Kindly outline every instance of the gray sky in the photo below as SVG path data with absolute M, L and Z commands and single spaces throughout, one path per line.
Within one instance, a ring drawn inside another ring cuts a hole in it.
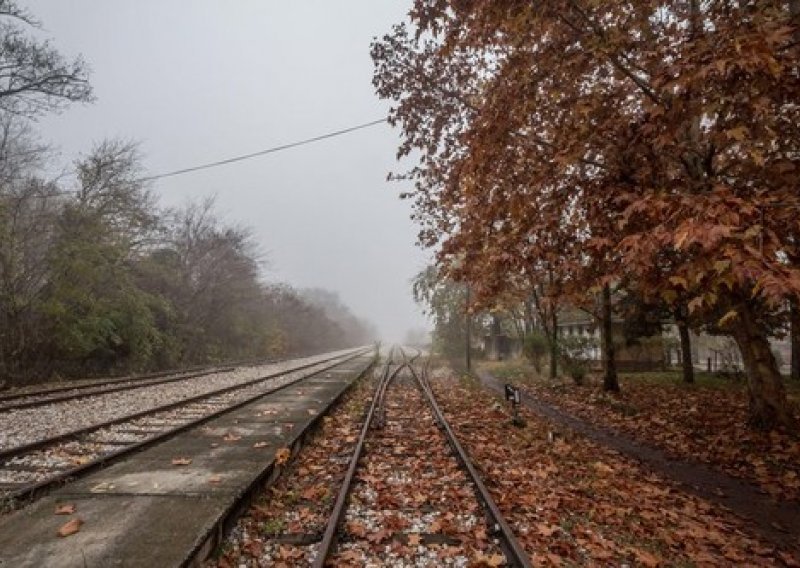
M 369 42 L 403 19 L 411 2 L 235 0 L 20 0 L 42 21 L 47 35 L 65 56 L 83 55 L 90 65 L 97 102 L 40 120 L 41 137 L 59 147 L 65 165 L 106 136 L 140 140 L 148 173 L 153 174 L 252 152 L 385 117 L 388 106 L 372 93 Z M 380 125 L 356 133 L 240 163 L 154 182 L 153 189 L 166 207 L 214 194 L 226 220 L 252 227 L 270 262 L 267 279 L 284 281 L 298 287 L 319 286 L 338 292 L 355 313 L 374 322 L 386 340 L 400 340 L 408 328 L 427 325 L 410 295 L 409 279 L 423 267 L 428 254 L 415 247 L 416 228 L 409 219 L 410 205 L 396 197 L 403 187 L 385 181 L 387 172 L 397 168 L 394 158 L 398 137 L 388 126 Z

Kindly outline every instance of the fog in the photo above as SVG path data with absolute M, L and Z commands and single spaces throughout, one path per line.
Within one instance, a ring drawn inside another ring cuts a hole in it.
M 32 0 L 22 2 L 43 24 L 42 32 L 67 57 L 82 55 L 90 65 L 96 102 L 38 120 L 42 138 L 60 149 L 54 168 L 67 170 L 73 160 L 104 138 L 120 137 L 140 142 L 148 176 L 236 156 L 312 137 L 385 117 L 388 106 L 373 94 L 368 43 L 405 17 L 408 2 L 323 2 L 175 0 L 118 1 L 86 0 Z M 165 207 L 214 195 L 226 221 L 252 227 L 266 257 L 265 278 L 301 288 L 319 287 L 337 292 L 357 315 L 374 322 L 385 340 L 401 340 L 408 329 L 427 325 L 411 297 L 409 279 L 423 267 L 429 254 L 415 247 L 416 229 L 409 218 L 410 206 L 397 197 L 404 186 L 386 181 L 387 172 L 399 168 L 394 159 L 398 135 L 383 124 L 335 138 L 225 166 L 154 181 L 151 188 Z

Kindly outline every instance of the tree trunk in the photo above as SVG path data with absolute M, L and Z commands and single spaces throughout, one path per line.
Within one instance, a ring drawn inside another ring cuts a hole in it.
M 780 427 L 793 430 L 795 426 L 787 401 L 783 382 L 769 344 L 765 331 L 758 326 L 752 308 L 746 303 L 737 309 L 739 320 L 733 329 L 733 336 L 741 352 L 747 377 L 750 402 L 749 424 L 754 428 L 767 431 Z
M 677 323 L 679 333 L 683 376 L 683 382 L 690 384 L 694 383 L 694 370 L 692 358 L 690 333 L 689 332 L 689 327 L 685 321 L 678 320 Z
M 531 304 L 531 300 L 526 300 L 523 302 L 524 308 L 524 332 L 525 336 L 530 335 L 533 331 L 535 327 L 533 311 Z
M 558 361 L 558 322 L 557 309 L 554 304 L 551 309 L 551 323 L 552 327 L 551 331 L 550 352 L 550 379 L 556 379 L 558 370 L 557 359 Z
M 620 388 L 619 386 L 615 362 L 615 353 L 612 332 L 612 318 L 610 285 L 606 284 L 603 288 L 602 293 L 601 333 L 602 353 L 603 366 L 604 370 L 603 387 L 604 391 L 619 392 Z
M 467 328 L 464 340 L 464 354 L 466 358 L 467 367 L 467 371 L 472 371 L 472 315 L 469 311 L 470 297 L 472 291 L 467 283 L 467 298 L 465 304 L 465 323 Z
M 800 307 L 797 299 L 793 298 L 790 304 L 790 316 L 791 362 L 791 377 L 793 380 L 800 381 Z

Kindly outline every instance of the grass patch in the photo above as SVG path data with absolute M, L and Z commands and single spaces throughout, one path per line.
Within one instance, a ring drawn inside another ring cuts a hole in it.
M 524 360 L 515 360 L 511 361 L 482 361 L 477 365 L 480 369 L 488 372 L 500 380 L 515 383 L 530 384 L 549 381 L 537 373 L 531 364 Z
M 278 518 L 274 518 L 267 521 L 263 522 L 261 526 L 262 533 L 266 535 L 273 536 L 282 534 L 285 528 L 284 520 Z
M 668 371 L 622 372 L 618 374 L 620 382 L 634 384 L 668 385 L 686 388 L 702 388 L 726 390 L 740 390 L 746 386 L 746 382 L 741 379 L 721 376 L 715 373 L 710 373 L 703 371 L 695 371 L 695 384 L 688 384 L 683 381 L 682 371 L 677 370 Z
M 641 386 L 666 387 L 689 390 L 715 390 L 733 392 L 741 392 L 746 390 L 747 384 L 745 377 L 737 378 L 696 370 L 694 384 L 683 383 L 682 371 L 678 370 L 661 371 L 619 372 L 618 376 L 623 393 L 628 386 Z M 570 391 L 576 388 L 599 386 L 602 382 L 602 376 L 596 372 L 590 374 L 582 387 L 577 387 L 572 380 L 560 377 L 554 381 L 542 374 L 537 374 L 533 366 L 524 359 L 509 361 L 482 361 L 478 363 L 479 368 L 490 373 L 501 381 L 521 385 L 536 385 L 545 387 L 554 393 Z M 800 382 L 784 377 L 784 383 L 788 398 L 791 403 L 800 407 Z M 637 413 L 637 409 L 620 407 L 613 409 L 629 417 Z

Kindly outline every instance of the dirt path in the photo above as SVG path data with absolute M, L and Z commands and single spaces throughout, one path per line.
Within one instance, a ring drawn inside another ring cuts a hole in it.
M 749 521 L 760 534 L 776 544 L 800 550 L 800 506 L 793 503 L 777 503 L 750 484 L 701 464 L 682 461 L 668 457 L 665 453 L 651 446 L 643 444 L 612 430 L 600 427 L 522 393 L 522 402 L 525 406 L 558 424 L 562 424 L 595 442 L 602 444 L 638 461 L 644 466 L 665 477 L 672 479 L 697 496 L 726 507 L 739 516 Z M 488 372 L 477 370 L 477 375 L 484 386 L 503 395 L 503 383 Z

